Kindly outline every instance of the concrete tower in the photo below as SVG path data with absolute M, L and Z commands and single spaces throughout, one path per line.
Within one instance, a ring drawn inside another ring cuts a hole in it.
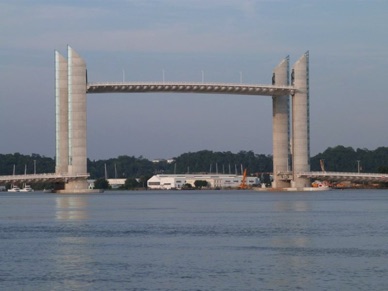
M 69 46 L 67 51 L 68 55 L 68 59 L 65 58 L 56 51 L 55 54 L 55 81 L 56 105 L 56 174 L 68 174 L 72 176 L 83 175 L 80 179 L 72 179 L 65 184 L 63 189 L 57 189 L 58 192 L 71 193 L 78 193 L 88 192 L 88 185 L 85 176 L 87 172 L 86 135 L 86 89 L 87 85 L 86 74 L 86 64 L 78 54 Z
M 86 65 L 82 58 L 68 45 L 68 120 L 69 136 L 68 173 L 74 175 L 85 174 L 87 173 L 86 132 L 86 89 L 87 85 L 86 74 Z M 76 181 L 73 183 L 66 184 L 66 190 L 87 189 L 87 180 L 83 181 Z
M 304 187 L 311 187 L 310 180 L 306 178 L 298 178 L 295 173 L 310 171 L 310 137 L 309 130 L 310 132 L 309 119 L 309 53 L 307 52 L 294 64 L 291 75 L 291 83 L 296 89 L 295 93 L 292 98 L 292 147 L 293 169 L 293 187 L 301 188 Z
M 68 151 L 69 153 L 68 144 L 68 80 L 67 61 L 59 52 L 55 51 L 55 83 L 56 105 L 56 166 L 55 171 L 57 174 L 61 174 L 68 173 Z
M 289 119 L 290 121 L 289 112 L 289 96 L 273 96 L 273 165 L 274 179 L 272 187 L 275 188 L 283 188 L 290 187 L 290 182 L 280 180 L 280 177 L 276 174 L 279 172 L 287 172 L 289 169 L 289 156 L 290 126 Z M 273 74 L 272 85 L 285 86 L 289 85 L 289 57 L 287 57 L 281 61 L 279 65 L 274 69 Z

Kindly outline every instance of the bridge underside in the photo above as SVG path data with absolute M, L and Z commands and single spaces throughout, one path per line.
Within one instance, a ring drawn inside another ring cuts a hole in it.
M 273 156 L 274 180 L 273 187 L 278 188 L 290 187 L 300 189 L 311 186 L 310 179 L 304 176 L 299 176 L 295 173 L 310 171 L 309 130 L 309 53 L 304 54 L 295 64 L 290 75 L 289 68 L 289 58 L 284 59 L 273 71 L 272 85 L 227 84 L 219 83 L 157 83 L 153 82 L 131 83 L 103 83 L 97 84 L 87 83 L 85 62 L 72 48 L 68 47 L 68 61 L 56 51 L 56 173 L 64 173 L 72 175 L 86 175 L 87 171 L 86 136 L 86 93 L 191 93 L 214 94 L 255 95 L 273 96 Z M 84 181 L 78 180 L 66 183 L 65 190 L 77 192 L 86 187 L 86 177 Z M 292 171 L 290 179 L 286 180 L 275 173 Z M 292 96 L 292 107 L 290 111 L 290 96 Z M 292 122 L 290 127 L 290 116 L 292 116 Z
M 88 175 L 75 176 L 67 175 L 55 174 L 51 173 L 49 174 L 45 174 L 23 175 L 17 175 L 1 176 L 0 181 L 2 183 L 9 183 L 13 184 L 20 183 L 37 183 L 50 182 L 54 183 L 61 182 L 66 183 L 71 181 L 75 181 L 80 179 L 82 180 L 87 179 Z
M 89 83 L 87 86 L 87 93 L 187 93 L 220 94 L 245 95 L 281 96 L 295 94 L 295 88 L 290 86 L 277 86 L 240 84 L 204 83 L 157 83 L 153 82 L 147 83 L 134 83 L 128 82 L 126 83 Z

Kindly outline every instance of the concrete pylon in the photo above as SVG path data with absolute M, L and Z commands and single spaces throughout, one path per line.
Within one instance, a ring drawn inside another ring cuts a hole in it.
M 68 79 L 67 62 L 66 58 L 61 55 L 58 51 L 55 51 L 55 85 L 56 107 L 56 164 L 55 171 L 57 174 L 61 174 L 68 173 L 68 151 L 69 153 L 68 144 Z
M 272 185 L 273 188 L 285 188 L 290 187 L 290 182 L 280 180 L 280 177 L 276 174 L 279 172 L 287 172 L 289 169 L 289 152 L 290 132 L 289 96 L 272 96 L 273 104 L 273 167 L 274 179 Z M 289 85 L 289 58 L 288 56 L 278 64 L 275 68 L 273 74 L 272 85 L 285 86 Z
M 87 85 L 86 74 L 86 65 L 82 58 L 68 45 L 68 130 L 69 128 L 68 137 L 68 173 L 72 175 L 87 174 L 87 136 L 86 125 L 87 127 L 86 108 L 86 89 Z M 85 179 L 81 179 L 65 184 L 65 189 L 74 192 L 82 191 L 88 188 L 87 182 Z
M 311 181 L 307 178 L 298 178 L 296 173 L 310 171 L 310 137 L 309 114 L 309 52 L 307 52 L 294 64 L 291 75 L 291 83 L 296 89 L 295 93 L 292 97 L 292 147 L 293 169 L 293 187 L 300 188 L 307 187 L 311 187 Z

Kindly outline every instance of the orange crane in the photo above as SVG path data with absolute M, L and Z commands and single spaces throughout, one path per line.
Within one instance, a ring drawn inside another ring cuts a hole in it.
M 247 189 L 248 187 L 247 182 L 246 184 L 247 169 L 244 169 L 242 180 L 240 185 L 239 186 L 240 189 Z

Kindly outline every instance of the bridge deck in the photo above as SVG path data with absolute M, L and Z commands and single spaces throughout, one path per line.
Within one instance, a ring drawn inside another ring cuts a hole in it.
M 380 182 L 388 182 L 388 174 L 376 173 L 365 173 L 343 172 L 302 172 L 297 174 L 298 177 L 304 177 L 308 178 L 317 179 L 337 181 L 358 181 L 363 182 L 361 181 Z
M 211 83 L 159 82 L 117 82 L 115 83 L 91 83 L 87 84 L 87 93 L 150 93 L 154 92 L 187 93 L 200 93 L 207 94 L 212 93 L 242 95 L 253 95 L 280 96 L 293 95 L 296 91 L 295 87 L 289 86 L 257 85 L 253 84 L 241 84 L 219 83 Z
M 45 173 L 43 174 L 18 175 L 0 176 L 0 184 L 12 183 L 23 182 L 21 183 L 42 182 L 67 182 L 71 180 L 81 179 L 85 179 L 90 176 L 87 174 L 70 175 L 66 174 L 46 173 Z

